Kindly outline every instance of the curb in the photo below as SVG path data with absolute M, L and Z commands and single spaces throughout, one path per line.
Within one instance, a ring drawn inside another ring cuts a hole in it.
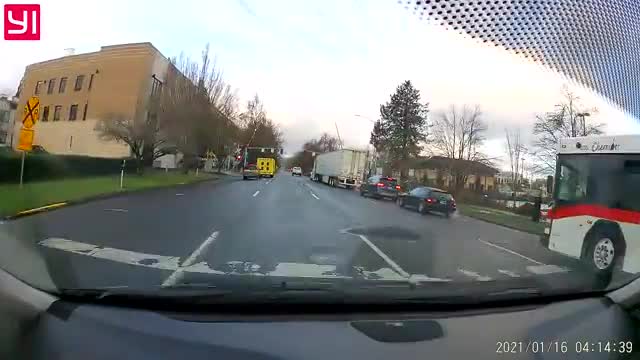
M 225 178 L 227 174 L 219 174 L 223 176 L 211 179 L 204 179 L 198 180 L 185 184 L 185 183 L 154 187 L 135 190 L 126 190 L 119 192 L 100 194 L 75 200 L 71 200 L 64 202 L 60 202 L 20 211 L 17 214 L 0 217 L 0 220 L 13 220 L 50 211 L 56 209 L 73 205 L 78 205 L 98 200 L 103 200 L 126 196 L 142 194 L 154 191 L 165 190 L 172 187 L 189 187 L 208 182 L 216 182 Z

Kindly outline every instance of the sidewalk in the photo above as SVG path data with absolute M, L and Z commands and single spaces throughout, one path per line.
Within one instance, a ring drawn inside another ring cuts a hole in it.
M 225 175 L 230 176 L 240 177 L 243 175 L 239 172 L 228 170 L 222 170 L 221 173 Z

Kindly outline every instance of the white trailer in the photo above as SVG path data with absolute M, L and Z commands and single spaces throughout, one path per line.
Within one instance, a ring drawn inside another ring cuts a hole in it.
M 334 186 L 343 186 L 346 188 L 351 188 L 357 186 L 362 182 L 365 169 L 367 165 L 367 152 L 363 151 L 348 149 L 334 151 L 317 155 L 315 159 L 312 174 L 312 180 L 319 181 Z

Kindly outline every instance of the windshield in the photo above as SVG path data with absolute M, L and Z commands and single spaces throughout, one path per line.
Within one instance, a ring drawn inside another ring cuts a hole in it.
M 0 50 L 4 55 L 0 75 L 0 269 L 37 288 L 53 293 L 82 289 L 149 290 L 215 289 L 236 292 L 247 282 L 277 291 L 294 288 L 290 295 L 315 293 L 322 303 L 323 288 L 338 289 L 347 299 L 373 300 L 359 290 L 382 293 L 391 304 L 401 291 L 416 291 L 420 299 L 447 294 L 469 299 L 513 289 L 571 293 L 615 288 L 627 283 L 640 271 L 640 261 L 631 255 L 640 252 L 640 170 L 640 156 L 619 153 L 639 141 L 640 127 L 625 94 L 624 71 L 556 64 L 534 40 L 541 24 L 557 23 L 575 30 L 573 12 L 560 16 L 526 2 L 510 1 L 508 22 L 501 9 L 453 0 L 415 2 L 344 0 L 310 1 L 182 1 L 169 8 L 145 0 L 132 2 L 87 0 L 80 3 L 58 0 L 35 5 L 7 4 L 14 17 L 33 13 L 42 24 L 21 33 L 22 27 L 8 20 Z M 584 45 L 583 38 L 557 31 L 549 41 L 571 53 L 611 48 L 610 44 Z M 591 18 L 579 17 L 599 35 L 612 33 Z M 560 139 L 577 138 L 587 146 L 564 149 Z M 247 290 L 232 298 L 251 300 L 252 292 Z M 597 73 L 566 74 L 573 68 Z M 587 64 L 600 64 L 600 52 Z M 604 254 L 607 259 L 595 265 L 593 259 Z M 593 36 L 592 41 L 605 41 L 609 36 Z
M 451 194 L 443 192 L 437 191 L 433 191 L 432 193 L 434 197 L 438 199 L 439 200 L 445 200 L 449 201 L 454 199 L 453 198 Z
M 640 155 L 561 155 L 558 162 L 557 179 L 557 189 L 556 198 L 558 205 L 579 203 L 588 204 L 598 204 L 612 208 L 640 211 L 640 196 L 634 191 L 630 191 L 640 180 Z

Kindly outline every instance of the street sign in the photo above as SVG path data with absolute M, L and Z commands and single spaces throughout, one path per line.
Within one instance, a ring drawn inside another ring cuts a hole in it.
M 30 129 L 21 128 L 20 131 L 18 140 L 18 144 L 17 148 L 20 150 L 25 151 L 31 151 L 32 149 L 33 142 L 34 138 L 34 130 Z
M 32 96 L 27 102 L 24 108 L 24 115 L 22 121 L 23 127 L 26 129 L 30 129 L 34 126 L 38 119 L 39 112 L 40 102 L 38 97 Z

